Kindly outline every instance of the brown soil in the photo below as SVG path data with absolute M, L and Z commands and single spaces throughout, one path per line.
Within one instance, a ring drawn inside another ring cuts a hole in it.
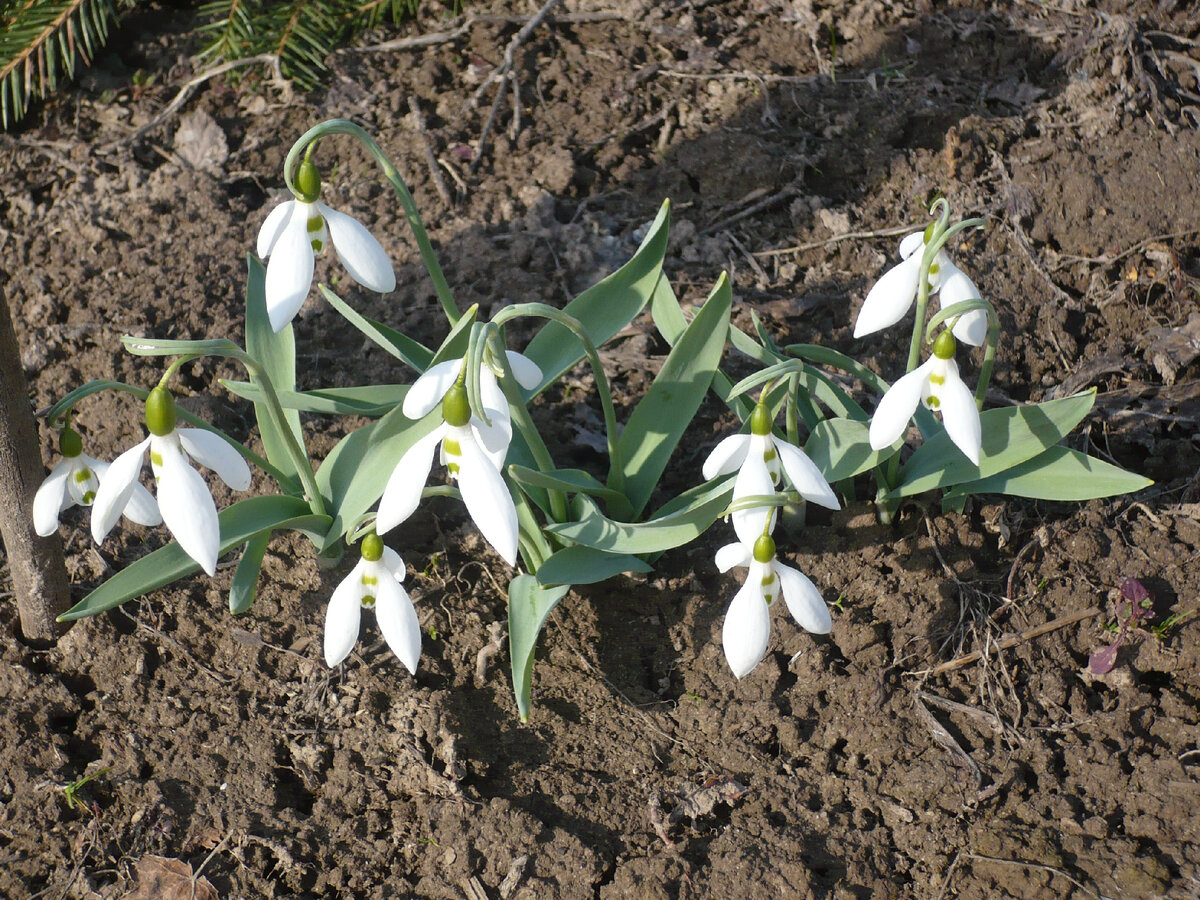
M 1195 609 L 1200 594 L 1196 336 L 1182 330 L 1197 307 L 1200 13 L 1175 2 L 949 3 L 618 0 L 611 19 L 544 24 L 518 53 L 522 107 L 518 131 L 506 105 L 476 174 L 465 163 L 490 108 L 467 109 L 479 67 L 498 63 L 520 23 L 492 18 L 427 49 L 336 55 L 325 93 L 287 98 L 269 84 L 208 82 L 180 111 L 209 115 L 225 137 L 201 166 L 177 114 L 139 134 L 190 75 L 189 14 L 166 7 L 130 17 L 94 68 L 1 140 L 0 287 L 8 294 L 37 408 L 92 377 L 151 384 L 159 368 L 120 351 L 119 335 L 240 337 L 245 255 L 279 189 L 282 158 L 294 137 L 320 119 L 343 115 L 370 127 L 410 181 L 459 299 L 489 311 L 516 300 L 560 303 L 627 257 L 663 197 L 675 203 L 668 269 L 684 301 L 699 301 L 723 267 L 735 278 L 737 322 L 757 310 L 780 341 L 817 341 L 865 356 L 890 378 L 903 363 L 891 333 L 854 345 L 850 324 L 867 288 L 895 258 L 896 236 L 835 238 L 919 221 L 936 192 L 989 225 L 958 251 L 1005 325 L 995 400 L 1040 400 L 1094 385 L 1101 396 L 1074 443 L 1157 479 L 1142 495 L 1076 505 L 982 498 L 959 516 L 910 505 L 893 528 L 876 525 L 864 480 L 858 501 L 780 545 L 836 605 L 832 635 L 814 638 L 778 614 L 768 659 L 737 683 L 720 653 L 720 620 L 738 582 L 711 564 L 727 528 L 662 559 L 655 574 L 576 592 L 552 617 L 537 658 L 532 723 L 520 725 L 509 690 L 507 653 L 480 654 L 503 634 L 505 570 L 453 503 L 435 502 L 396 533 L 427 638 L 420 673 L 411 679 L 370 629 L 347 665 L 330 672 L 319 658 L 325 601 L 346 568 L 321 572 L 302 541 L 274 543 L 254 610 L 236 621 L 227 611 L 228 567 L 75 626 L 53 650 L 30 649 L 5 604 L 0 741 L 0 896 L 114 899 L 136 890 L 138 861 L 152 854 L 185 862 L 225 897 L 618 898 L 1197 897 L 1200 881 L 1200 620 L 1130 640 L 1109 676 L 1087 676 L 1088 653 L 1110 641 L 1117 586 L 1136 575 L 1153 591 L 1160 617 Z M 326 143 L 328 201 L 371 221 L 398 265 L 398 292 L 385 298 L 339 284 L 362 310 L 429 341 L 441 337 L 437 305 L 398 208 L 357 149 Z M 312 302 L 296 326 L 305 386 L 409 380 L 330 310 Z M 78 596 L 165 534 L 123 526 L 97 549 L 76 509 L 62 527 Z M 215 383 L 234 368 L 205 362 L 183 370 L 189 405 L 235 435 L 254 441 L 251 410 Z M 77 416 L 89 453 L 109 458 L 142 435 L 134 404 L 117 396 L 84 402 Z M 620 401 L 645 389 L 644 359 L 664 351 L 645 324 L 621 337 L 610 352 Z M 927 674 L 937 664 L 1095 604 L 1105 611 L 946 674 Z M 727 425 L 714 404 L 679 455 L 675 487 L 696 483 L 703 455 Z M 567 439 L 595 427 L 591 409 L 560 394 L 537 412 Z M 416 97 L 457 204 L 438 198 L 408 98 Z M 320 455 L 354 423 L 318 418 L 308 424 Z M 70 809 L 61 786 L 106 766 Z M 490 12 L 529 15 L 531 5 L 496 3 Z M 161 73 L 147 90 L 134 85 L 136 70 Z M 446 29 L 432 18 L 410 33 Z

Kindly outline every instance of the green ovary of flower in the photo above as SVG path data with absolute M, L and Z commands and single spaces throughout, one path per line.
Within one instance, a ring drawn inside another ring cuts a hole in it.
M 378 562 L 383 556 L 384 545 L 382 540 L 374 530 L 365 536 L 361 543 L 360 550 L 362 558 L 370 562 Z M 363 583 L 367 583 L 365 575 Z
M 463 427 L 469 423 L 471 416 L 470 407 L 465 386 L 460 383 L 455 383 L 447 392 L 443 400 L 443 420 L 452 427 Z M 461 451 L 457 449 L 451 452 L 448 441 L 445 446 L 446 452 L 451 455 L 460 455 Z
M 776 545 L 772 537 L 768 534 L 763 534 L 756 539 L 753 550 L 753 557 L 755 561 L 765 564 L 770 562 L 776 557 Z
M 177 419 L 174 400 L 169 390 L 159 385 L 150 392 L 145 404 L 145 424 L 152 435 L 163 437 L 172 433 L 176 427 Z
M 954 336 L 950 330 L 946 329 L 939 334 L 933 345 L 933 355 L 942 360 L 949 360 L 954 358 L 957 347 L 957 342 Z
M 59 437 L 59 448 L 63 457 L 70 459 L 76 458 L 80 456 L 82 452 L 82 440 L 79 434 L 72 429 L 68 427 L 63 429 Z
M 771 413 L 764 402 L 760 401 L 755 407 L 752 413 L 751 420 L 751 434 L 759 436 L 763 436 L 771 434 L 773 425 Z
M 303 202 L 314 203 L 319 197 L 321 189 L 321 178 L 318 168 L 310 160 L 304 159 L 298 168 L 294 184 Z

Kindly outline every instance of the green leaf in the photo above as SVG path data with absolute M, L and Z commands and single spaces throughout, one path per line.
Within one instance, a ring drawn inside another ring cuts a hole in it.
M 281 529 L 301 531 L 316 543 L 321 542 L 331 522 L 329 516 L 313 515 L 304 499 L 287 495 L 267 495 L 241 500 L 219 513 L 221 555 L 265 532 Z M 111 577 L 60 617 L 58 621 L 70 621 L 98 614 L 198 571 L 200 567 L 173 541 L 133 563 Z
M 727 275 L 723 273 L 704 305 L 675 344 L 650 388 L 634 411 L 618 439 L 623 463 L 625 492 L 637 516 L 644 509 L 681 437 L 708 391 L 723 354 L 728 334 L 732 292 Z
M 278 392 L 280 403 L 284 408 L 319 414 L 359 415 L 369 417 L 378 417 L 384 415 L 402 403 L 411 385 L 384 384 L 337 388 L 329 388 L 298 392 Z M 258 386 L 248 382 L 221 380 L 222 385 L 232 393 L 247 400 L 258 401 L 264 395 Z
M 1054 446 L 1019 465 L 990 477 L 971 482 L 957 484 L 945 497 L 950 499 L 971 495 L 994 493 L 1037 499 L 1060 501 L 1080 501 L 1129 493 L 1149 487 L 1154 481 L 1079 452 L 1062 446 Z
M 988 478 L 1022 463 L 1056 444 L 1078 424 L 1091 408 L 1096 395 L 1093 390 L 1067 398 L 1036 404 L 986 410 L 981 415 L 982 443 L 979 467 L 972 464 L 953 443 L 944 429 L 932 435 L 910 458 L 900 471 L 900 485 L 886 496 L 891 499 L 918 494 L 930 490 Z
M 394 468 L 410 447 L 443 423 L 441 404 L 429 414 L 416 422 L 407 418 L 399 406 L 377 421 L 354 431 L 335 446 L 316 473 L 317 486 L 335 515 L 320 553 L 327 551 L 378 501 Z
M 580 322 L 595 346 L 599 347 L 632 321 L 646 305 L 658 285 L 667 244 L 670 203 L 665 201 L 641 245 L 630 260 L 617 271 L 582 293 L 565 307 L 564 311 Z M 531 394 L 537 394 L 583 358 L 584 352 L 579 340 L 567 329 L 558 323 L 551 322 L 544 326 L 524 350 L 524 354 L 537 363 L 543 374 L 543 381 Z
M 288 324 L 277 334 L 273 331 L 266 308 L 265 293 L 266 268 L 253 255 L 247 254 L 248 276 L 246 290 L 246 317 L 245 330 L 247 352 L 265 371 L 277 393 L 293 392 L 296 384 L 295 345 L 292 326 Z M 253 404 L 266 457 L 278 468 L 289 476 L 298 477 L 295 461 L 287 449 L 285 438 L 273 419 L 265 402 L 257 401 Z M 304 447 L 299 411 L 285 409 L 286 423 L 299 447 Z M 251 384 L 259 385 L 261 379 L 251 373 Z
M 233 578 L 229 599 L 230 612 L 236 616 L 248 611 L 256 600 L 257 585 L 263 559 L 273 532 L 269 530 L 260 533 L 247 542 Z
M 634 555 L 609 553 L 588 547 L 576 545 L 558 551 L 551 556 L 538 568 L 536 575 L 538 582 L 545 586 L 589 584 L 605 580 L 615 575 L 627 572 L 648 573 L 653 568 Z
M 550 588 L 540 586 L 534 575 L 522 574 L 514 578 L 509 587 L 509 642 L 514 694 L 521 720 L 527 723 L 531 706 L 530 698 L 532 671 L 537 638 L 549 614 L 561 601 L 570 589 L 570 585 L 561 585 Z
M 344 316 L 347 320 L 371 340 L 394 357 L 422 373 L 428 369 L 435 354 L 423 345 L 403 334 L 383 324 L 360 314 L 322 283 L 320 290 L 327 301 Z
M 575 522 L 547 525 L 546 531 L 569 541 L 612 553 L 652 554 L 686 544 L 700 535 L 718 518 L 729 504 L 733 486 L 732 478 L 706 485 L 685 497 L 681 496 L 663 507 L 659 516 L 642 523 L 617 522 L 605 517 L 591 501 L 582 496 L 576 499 L 579 514 Z
M 901 447 L 903 441 L 899 440 L 892 446 L 878 452 L 872 450 L 868 438 L 869 422 L 843 418 L 822 420 L 813 430 L 804 450 L 829 482 L 837 482 L 854 476 L 877 466 L 895 454 Z
M 557 469 L 550 472 L 544 472 L 521 465 L 509 464 L 506 467 L 509 474 L 519 485 L 551 490 L 557 490 L 569 493 L 581 493 L 597 497 L 611 503 L 626 504 L 626 498 L 618 492 L 608 489 L 589 473 L 576 469 Z

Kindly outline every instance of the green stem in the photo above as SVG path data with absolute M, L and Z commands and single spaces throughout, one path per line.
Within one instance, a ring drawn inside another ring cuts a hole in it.
M 999 324 L 993 315 L 989 315 L 989 325 L 983 360 L 981 366 L 975 396 L 976 405 L 979 410 L 983 409 L 987 391 L 991 376 L 998 347 L 999 335 Z
M 623 457 L 618 444 L 618 432 L 616 415 L 610 386 L 596 347 L 581 323 L 571 315 L 542 303 L 523 303 L 506 308 L 494 317 L 493 324 L 501 326 L 511 319 L 523 316 L 532 316 L 551 320 L 570 330 L 581 342 L 593 373 L 604 417 L 609 465 L 608 487 L 624 495 L 625 491 Z
M 293 183 L 293 175 L 301 152 L 311 153 L 310 145 L 322 137 L 334 134 L 344 134 L 356 138 L 375 159 L 398 196 L 411 228 L 424 263 L 433 283 L 443 309 L 452 327 L 457 323 L 461 315 L 437 258 L 410 191 L 388 156 L 361 126 L 344 119 L 332 119 L 312 127 L 298 139 L 289 152 L 284 165 L 284 178 L 288 188 L 294 195 L 299 196 Z
M 545 561 L 553 553 L 553 549 L 545 537 L 534 515 L 528 499 L 521 491 L 516 491 L 514 498 L 515 507 L 517 512 L 519 528 L 519 549 L 526 567 L 531 574 L 535 573 Z

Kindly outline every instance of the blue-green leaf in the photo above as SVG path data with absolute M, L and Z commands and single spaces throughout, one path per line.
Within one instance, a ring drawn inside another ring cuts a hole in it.
M 509 463 L 506 467 L 511 477 L 521 486 L 562 491 L 568 493 L 582 493 L 600 498 L 610 503 L 625 504 L 625 497 L 618 492 L 608 489 L 589 473 L 578 469 L 558 469 L 548 472 L 544 472 L 525 466 Z
M 732 292 L 727 275 L 723 273 L 705 304 L 675 344 L 650 388 L 633 412 L 619 439 L 626 494 L 636 516 L 644 509 L 682 435 L 708 391 L 723 354 L 728 334 Z
M 229 599 L 230 612 L 235 615 L 243 614 L 251 608 L 256 598 L 258 580 L 264 556 L 271 538 L 272 531 L 264 531 L 247 541 L 233 578 Z
M 898 440 L 893 446 L 880 451 L 872 451 L 868 437 L 870 423 L 846 418 L 822 420 L 813 430 L 804 450 L 829 482 L 838 482 L 873 468 L 894 455 L 901 447 L 902 441 Z
M 617 271 L 582 293 L 565 307 L 564 311 L 580 322 L 595 346 L 599 347 L 632 321 L 646 305 L 658 284 L 667 244 L 669 216 L 669 203 L 665 201 L 642 243 L 631 259 Z M 545 325 L 524 350 L 525 355 L 537 363 L 543 374 L 543 381 L 532 393 L 538 393 L 581 360 L 585 353 L 579 341 L 568 329 L 557 323 L 552 322 Z
M 353 325 L 371 340 L 394 357 L 420 372 L 426 371 L 431 364 L 434 356 L 433 351 L 411 338 L 381 323 L 360 314 L 346 303 L 326 286 L 322 284 L 320 289 L 325 299 Z
M 1056 444 L 1078 424 L 1091 408 L 1096 394 L 1094 390 L 1067 398 L 1035 404 L 986 410 L 981 415 L 982 443 L 979 467 L 972 464 L 952 442 L 944 429 L 930 436 L 901 469 L 899 486 L 886 496 L 891 499 L 918 494 L 930 490 L 988 478 L 1022 463 Z
M 664 506 L 659 516 L 642 523 L 616 522 L 604 516 L 592 502 L 582 495 L 576 498 L 577 520 L 569 523 L 548 525 L 545 530 L 571 542 L 613 553 L 624 553 L 642 555 L 655 553 L 686 544 L 700 535 L 718 518 L 729 504 L 733 487 L 732 478 L 720 482 L 703 485 L 703 489 L 689 495 L 685 501 L 679 498 Z
M 359 415 L 369 417 L 378 417 L 384 415 L 402 403 L 411 385 L 383 384 L 336 388 L 329 388 L 298 392 L 279 392 L 279 401 L 284 408 L 319 414 Z M 264 396 L 258 386 L 247 382 L 222 380 L 222 384 L 232 393 L 247 400 L 258 401 Z
M 538 636 L 548 616 L 570 589 L 570 585 L 561 585 L 549 588 L 540 586 L 534 575 L 520 574 L 510 583 L 508 603 L 509 609 L 509 643 L 514 695 L 522 721 L 528 721 L 531 705 L 531 682 L 535 648 Z
M 1060 501 L 1080 501 L 1129 493 L 1149 487 L 1154 481 L 1074 450 L 1061 446 L 1054 446 L 1019 465 L 990 477 L 957 485 L 945 495 L 949 500 L 971 494 L 997 493 L 1036 499 Z
M 321 542 L 331 522 L 330 517 L 312 514 L 307 503 L 302 498 L 286 495 L 265 495 L 239 501 L 219 513 L 221 554 L 249 541 L 261 533 L 281 529 L 301 531 L 316 543 Z M 60 617 L 59 621 L 70 621 L 103 612 L 200 570 L 199 566 L 173 541 L 133 563 L 111 577 Z
M 536 573 L 537 581 L 544 586 L 590 584 L 605 580 L 618 574 L 629 572 L 648 573 L 653 568 L 637 557 L 629 554 L 614 554 L 583 546 L 575 545 L 556 552 L 539 567 Z

